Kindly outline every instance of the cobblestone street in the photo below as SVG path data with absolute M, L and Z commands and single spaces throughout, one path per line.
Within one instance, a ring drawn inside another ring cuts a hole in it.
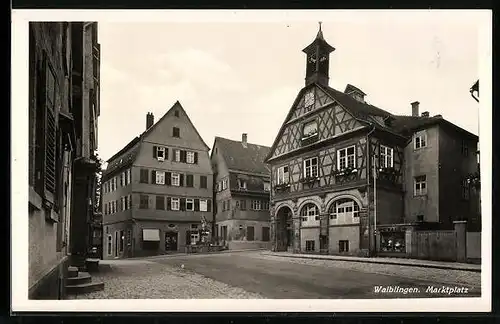
M 334 261 L 285 258 L 269 255 L 264 252 L 240 252 L 206 255 L 186 255 L 166 256 L 142 259 L 102 261 L 101 272 L 92 277 L 105 283 L 104 291 L 70 297 L 80 299 L 102 299 L 112 298 L 127 299 L 148 298 L 169 299 L 266 298 L 304 298 L 369 298 L 434 297 L 469 297 L 480 296 L 480 273 L 464 271 L 420 268 L 405 266 L 376 264 L 342 261 Z M 436 292 L 428 288 L 439 288 L 462 289 L 461 293 Z M 386 287 L 392 287 L 399 291 L 385 292 L 380 289 Z

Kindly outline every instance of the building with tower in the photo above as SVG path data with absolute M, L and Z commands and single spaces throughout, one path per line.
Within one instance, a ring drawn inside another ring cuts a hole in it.
M 342 92 L 329 86 L 329 55 L 336 50 L 325 39 L 320 26 L 316 39 L 302 51 L 306 54 L 306 68 L 305 87 L 300 90 L 277 135 L 265 162 L 271 166 L 271 241 L 273 251 L 339 254 L 366 256 L 380 254 L 400 255 L 408 252 L 408 232 L 426 229 L 439 230 L 452 230 L 462 221 L 467 221 L 467 226 L 472 228 L 480 224 L 476 206 L 478 197 L 471 197 L 467 176 L 475 171 L 477 166 L 476 156 L 478 137 L 444 119 L 441 115 L 430 116 L 429 112 L 419 112 L 419 102 L 413 102 L 408 116 L 396 115 L 368 103 L 364 91 L 349 83 Z
M 180 252 L 185 252 L 185 247 L 200 241 L 202 237 L 202 225 L 212 218 L 212 171 L 208 152 L 209 148 L 203 140 L 180 103 L 176 102 L 171 109 L 155 123 L 153 113 L 146 114 L 146 130 L 109 159 L 107 168 L 102 177 L 103 234 L 104 238 L 103 251 L 103 259 L 122 258 Z

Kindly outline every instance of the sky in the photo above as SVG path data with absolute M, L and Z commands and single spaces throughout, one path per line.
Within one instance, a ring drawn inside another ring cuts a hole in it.
M 212 148 L 215 135 L 240 141 L 242 133 L 247 133 L 249 143 L 271 146 L 298 93 L 305 85 L 305 54 L 301 51 L 314 40 L 318 30 L 318 20 L 253 22 L 134 22 L 99 22 L 99 42 L 101 46 L 101 113 L 99 119 L 99 156 L 106 160 L 144 130 L 147 112 L 153 112 L 156 122 L 179 100 L 207 145 Z M 367 102 L 395 114 L 411 115 L 411 102 L 420 101 L 420 112 L 429 111 L 431 115 L 441 114 L 444 118 L 473 133 L 478 134 L 479 107 L 468 91 L 479 77 L 478 64 L 478 22 L 465 16 L 434 15 L 429 12 L 414 19 L 401 19 L 401 15 L 380 15 L 376 13 L 347 19 L 323 19 L 322 27 L 324 37 L 336 50 L 330 55 L 330 86 L 343 92 L 347 83 L 353 84 L 365 92 Z

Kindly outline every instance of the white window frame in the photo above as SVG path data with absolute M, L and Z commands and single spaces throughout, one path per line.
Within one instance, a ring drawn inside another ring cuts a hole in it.
M 180 198 L 171 198 L 171 210 L 175 210 L 176 211 L 180 210 Z
M 319 225 L 320 222 L 319 217 L 319 208 L 315 205 L 311 203 L 309 206 L 309 204 L 303 207 L 302 208 L 300 212 L 301 222 L 304 225 L 308 225 L 312 226 Z M 303 213 L 304 210 L 306 210 L 305 215 Z
M 305 159 L 303 162 L 303 166 L 304 176 L 305 178 L 309 178 L 318 177 L 319 175 L 319 161 L 318 157 L 310 157 L 312 158 Z M 311 163 L 315 160 L 315 164 Z M 307 166 L 307 165 L 309 161 L 309 166 Z
M 156 156 L 158 161 L 164 161 L 165 159 L 166 148 L 162 146 L 157 146 L 156 149 Z M 163 156 L 160 156 L 160 152 L 161 154 Z
M 421 149 L 427 147 L 427 133 L 425 132 L 419 132 L 414 135 L 414 149 L 416 150 Z M 418 138 L 418 141 L 417 140 Z M 417 144 L 418 143 L 418 146 Z
M 318 134 L 318 124 L 316 120 L 311 120 L 311 121 L 304 123 L 304 125 L 302 127 L 302 139 L 306 139 L 314 136 Z M 311 131 L 306 134 L 305 132 L 306 126 L 312 125 L 313 123 L 315 126 L 315 130 L 313 131 Z
M 226 178 L 222 180 L 222 190 L 226 190 L 228 187 L 228 179 Z
M 127 185 L 131 183 L 131 169 L 127 169 L 126 174 L 126 183 Z
M 163 171 L 156 171 L 156 177 L 155 182 L 156 184 L 160 184 L 164 185 L 165 183 L 165 172 Z
M 181 150 L 176 149 L 175 151 L 174 149 L 174 161 L 176 162 L 180 162 L 181 156 Z
M 264 191 L 270 191 L 270 182 L 264 182 Z
M 180 174 L 178 173 L 172 173 L 171 176 L 171 185 L 174 186 L 180 186 Z
M 239 189 L 247 189 L 247 183 L 246 181 L 242 179 L 238 179 L 238 183 Z
M 195 162 L 195 152 L 189 151 L 187 151 L 186 154 L 186 163 L 190 164 L 194 164 Z
M 124 196 L 120 197 L 121 210 L 126 210 L 125 201 Z
M 185 203 L 185 207 L 186 211 L 194 211 L 194 199 L 192 198 L 186 198 Z M 189 210 L 188 206 L 188 203 L 191 203 L 191 207 Z
M 335 224 L 340 224 L 359 223 L 359 205 L 353 200 L 348 200 L 346 201 L 336 201 L 332 207 L 330 214 L 329 212 L 330 223 Z
M 346 169 L 348 167 L 352 167 L 355 171 L 357 167 L 356 145 L 352 145 L 347 147 L 345 147 L 337 150 L 337 169 L 338 171 L 342 171 Z M 348 149 L 353 149 L 353 154 L 348 154 Z M 351 157 L 353 162 L 351 166 L 349 165 L 350 157 Z M 341 152 L 342 153 L 346 154 L 343 156 L 341 156 Z M 344 166 L 342 166 L 342 162 L 344 162 Z
M 209 211 L 208 210 L 208 200 L 206 199 L 200 199 L 199 202 L 200 205 L 199 206 L 200 211 L 205 212 Z
M 394 149 L 390 147 L 384 145 L 380 145 L 380 168 L 390 168 L 394 167 Z
M 420 175 L 422 176 L 418 176 L 414 177 L 413 181 L 414 183 L 414 196 L 422 196 L 427 194 L 427 179 L 426 175 Z M 416 179 L 421 177 L 425 177 L 425 180 L 421 181 L 419 181 Z M 422 190 L 422 184 L 424 184 L 424 188 Z
M 284 184 L 288 184 L 290 180 L 289 167 L 288 165 L 284 165 L 284 166 L 279 167 L 277 171 L 277 184 L 279 185 Z M 285 168 L 287 169 L 285 173 Z

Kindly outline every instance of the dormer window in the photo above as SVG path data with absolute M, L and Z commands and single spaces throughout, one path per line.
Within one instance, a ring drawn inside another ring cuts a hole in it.
M 303 127 L 303 139 L 304 139 L 317 135 L 317 123 L 314 119 L 314 121 L 307 122 Z
M 247 189 L 247 182 L 245 180 L 239 179 L 238 178 L 238 183 L 239 189 Z

